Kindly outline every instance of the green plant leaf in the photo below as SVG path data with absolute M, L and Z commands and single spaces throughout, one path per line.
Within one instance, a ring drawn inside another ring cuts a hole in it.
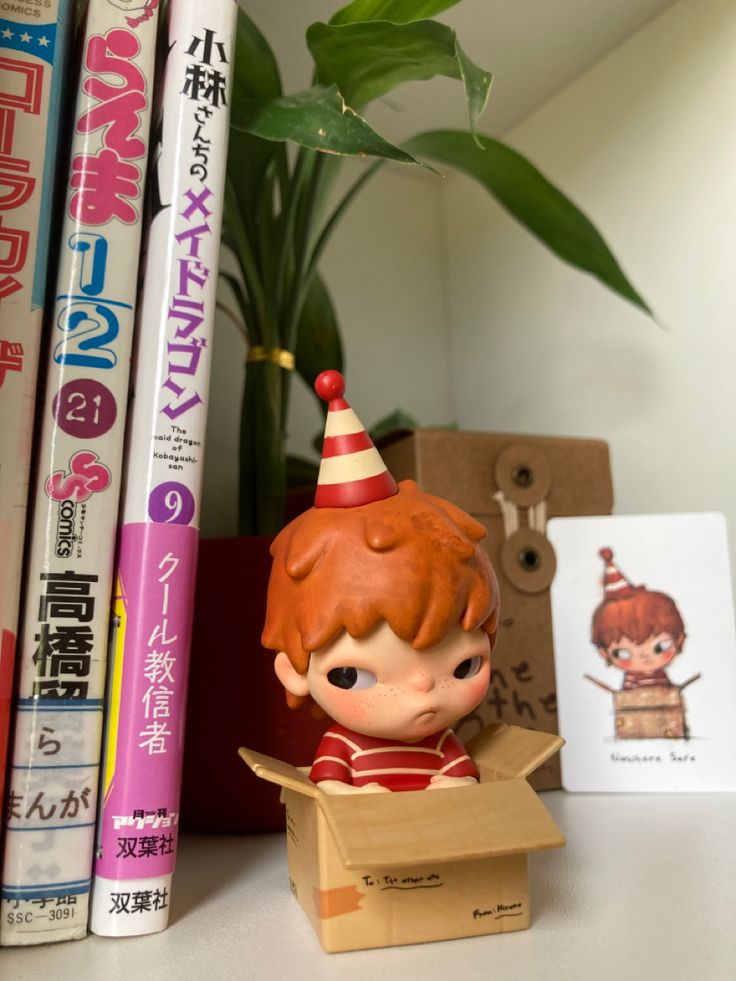
M 306 458 L 294 455 L 287 455 L 286 460 L 286 480 L 288 488 L 299 488 L 316 485 L 319 471 L 319 464 Z
M 338 25 L 363 21 L 371 21 L 384 20 L 399 24 L 408 23 L 433 16 L 458 4 L 461 0 L 353 0 L 353 2 L 338 10 L 330 20 L 331 24 Z
M 338 322 L 332 301 L 324 281 L 318 274 L 313 274 L 303 307 L 299 324 L 295 354 L 296 370 L 312 392 L 315 380 L 321 371 L 331 369 L 343 372 L 343 352 Z M 326 404 L 314 393 L 322 410 L 326 411 Z
M 254 217 L 266 169 L 278 150 L 284 149 L 278 145 L 242 132 L 231 133 L 228 149 L 227 173 L 243 212 L 242 219 L 246 224 L 250 236 L 254 239 L 256 230 Z
M 273 317 L 269 303 L 261 282 L 252 248 L 252 241 L 249 235 L 243 212 L 231 180 L 227 180 L 225 190 L 225 205 L 223 211 L 223 239 L 237 260 L 244 282 L 250 314 L 247 325 L 247 334 L 251 343 L 275 346 L 273 336 Z
M 400 409 L 396 409 L 391 413 L 383 417 L 372 426 L 369 432 L 371 439 L 375 442 L 385 435 L 396 430 L 413 429 L 419 428 L 419 424 L 416 419 L 407 413 Z
M 475 65 L 462 50 L 454 31 L 445 25 L 431 20 L 423 20 L 415 23 L 397 24 L 381 21 L 347 24 L 339 26 L 317 22 L 308 27 L 307 42 L 315 62 L 318 81 L 324 84 L 335 83 L 348 104 L 360 108 L 405 82 L 427 80 L 440 75 L 463 81 L 472 130 L 486 106 L 492 78 L 491 74 Z
M 282 89 L 278 65 L 272 50 L 265 38 L 241 7 L 238 12 L 235 54 L 233 89 L 231 99 L 231 124 L 239 127 L 239 120 L 245 111 L 244 107 L 252 98 L 277 98 L 282 95 Z M 239 132 L 235 138 L 230 139 L 228 151 L 228 174 L 243 212 L 242 219 L 247 225 L 250 236 L 255 234 L 255 227 L 251 221 L 266 168 L 277 155 L 285 155 L 283 147 Z
M 288 141 L 314 150 L 341 155 L 373 156 L 405 163 L 419 164 L 411 154 L 385 140 L 363 119 L 347 106 L 335 85 L 319 85 L 296 95 L 271 99 L 252 99 L 243 101 L 236 129 L 270 141 Z
M 406 147 L 411 153 L 440 161 L 464 172 L 476 180 L 503 205 L 508 212 L 562 259 L 597 278 L 602 283 L 646 313 L 652 315 L 651 309 L 627 279 L 600 233 L 585 215 L 523 156 L 506 145 L 487 137 L 478 137 L 478 145 L 469 133 L 461 131 L 433 131 L 420 134 L 407 142 Z
M 245 291 L 239 278 L 227 272 L 220 270 L 218 275 L 222 280 L 228 284 L 235 298 L 240 314 L 243 326 L 247 337 L 247 331 L 251 314 L 250 306 Z M 248 338 L 249 343 L 253 342 Z
M 233 90 L 231 113 L 236 113 L 238 100 L 251 97 L 276 97 L 282 95 L 282 88 L 278 64 L 271 48 L 264 36 L 241 6 L 238 11 L 235 50 L 235 76 Z

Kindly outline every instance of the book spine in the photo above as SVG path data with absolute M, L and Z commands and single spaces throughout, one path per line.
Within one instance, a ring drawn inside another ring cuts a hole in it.
M 112 578 L 141 233 L 141 206 L 146 170 L 157 17 L 157 9 L 128 13 L 108 0 L 90 0 L 81 49 L 81 70 L 75 107 L 44 402 L 24 605 L 19 638 L 19 687 L 8 799 L 0 939 L 3 946 L 82 938 L 86 932 L 93 851 Z
M 119 620 L 111 678 L 102 798 L 90 928 L 100 935 L 123 936 L 155 932 L 166 928 L 177 842 L 187 676 L 199 533 L 198 529 L 212 332 L 214 319 L 237 3 L 233 0 L 172 0 L 162 101 L 161 142 L 151 176 L 155 211 L 149 228 L 130 426 L 116 593 Z
M 17 632 L 35 400 L 55 175 L 64 68 L 68 55 L 72 0 L 53 0 L 44 8 L 27 9 L 22 5 L 9 16 L 0 10 L 0 554 L 0 767 L 0 795 L 4 786 L 13 670 Z

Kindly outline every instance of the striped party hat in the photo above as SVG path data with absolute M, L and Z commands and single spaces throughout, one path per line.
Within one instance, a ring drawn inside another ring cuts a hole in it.
M 603 581 L 604 600 L 628 598 L 638 590 L 621 572 L 613 562 L 613 551 L 609 548 L 601 548 L 598 553 L 605 563 Z
M 328 403 L 328 408 L 321 462 L 315 499 L 315 507 L 357 507 L 390 497 L 398 492 L 397 485 L 363 426 L 344 398 L 345 384 L 343 376 L 337 371 L 330 370 L 320 373 L 315 382 L 315 390 L 321 399 Z

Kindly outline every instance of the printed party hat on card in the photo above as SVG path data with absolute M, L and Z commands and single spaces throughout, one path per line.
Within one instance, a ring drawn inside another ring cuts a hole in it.
M 613 551 L 609 548 L 601 548 L 598 553 L 605 563 L 603 581 L 604 600 L 621 599 L 634 595 L 637 589 L 621 572 L 613 562 Z
M 320 373 L 315 382 L 315 391 L 328 405 L 322 456 L 314 507 L 357 507 L 390 497 L 398 492 L 397 486 L 366 430 L 344 398 L 345 380 L 339 372 L 330 370 Z

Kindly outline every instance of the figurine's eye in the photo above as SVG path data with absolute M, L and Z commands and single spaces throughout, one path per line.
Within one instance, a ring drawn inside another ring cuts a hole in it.
M 367 670 L 349 666 L 334 668 L 327 673 L 328 680 L 333 686 L 347 690 L 356 690 L 367 689 L 375 685 L 377 681 L 376 676 L 371 672 Z
M 615 660 L 630 660 L 632 655 L 628 649 L 622 648 L 615 648 L 611 653 L 611 657 Z
M 654 647 L 654 654 L 661 654 L 666 652 L 671 649 L 673 645 L 673 641 L 670 639 L 664 639 L 664 640 L 657 642 Z
M 456 667 L 453 673 L 455 678 L 462 679 L 466 679 L 475 676 L 480 670 L 484 659 L 480 655 L 476 655 L 464 660 Z

